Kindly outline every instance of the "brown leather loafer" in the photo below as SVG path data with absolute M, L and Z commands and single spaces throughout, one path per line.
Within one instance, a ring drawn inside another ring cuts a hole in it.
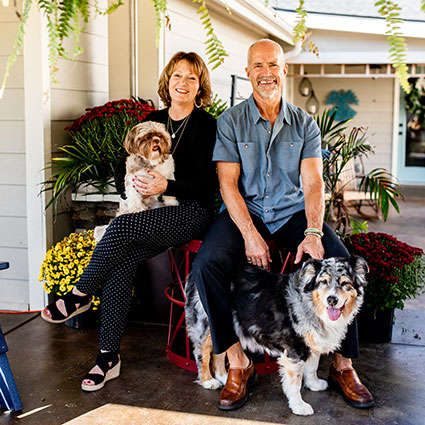
M 227 381 L 220 394 L 218 408 L 224 410 L 234 410 L 243 406 L 247 400 L 250 387 L 255 383 L 257 375 L 252 360 L 251 361 L 247 368 L 229 368 Z
M 341 393 L 346 403 L 353 407 L 362 408 L 369 408 L 375 405 L 373 397 L 366 387 L 361 382 L 355 370 L 353 369 L 345 369 L 338 372 L 333 365 L 330 367 L 329 380 L 329 384 Z

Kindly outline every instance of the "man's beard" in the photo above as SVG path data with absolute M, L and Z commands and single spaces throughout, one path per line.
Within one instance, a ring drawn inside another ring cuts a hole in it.
M 261 77 L 257 79 L 257 87 L 259 95 L 265 99 L 269 99 L 274 97 L 279 91 L 279 87 L 278 87 L 276 79 L 272 79 L 275 83 L 274 87 L 271 91 L 269 88 L 268 90 L 263 89 L 259 83 L 264 80 L 265 81 L 270 81 L 269 79 L 261 78 Z

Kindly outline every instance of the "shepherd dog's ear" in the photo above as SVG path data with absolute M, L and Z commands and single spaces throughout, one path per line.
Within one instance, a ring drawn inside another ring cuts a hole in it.
M 311 292 L 315 288 L 316 284 L 316 277 L 322 266 L 322 261 L 313 259 L 309 259 L 303 263 L 302 267 L 298 270 L 297 274 L 302 283 L 302 287 L 304 288 L 304 292 Z
M 367 284 L 366 278 L 366 274 L 369 272 L 369 268 L 365 259 L 359 256 L 351 256 L 349 261 L 350 265 L 351 266 L 354 273 L 355 281 L 356 283 L 359 287 L 364 286 Z

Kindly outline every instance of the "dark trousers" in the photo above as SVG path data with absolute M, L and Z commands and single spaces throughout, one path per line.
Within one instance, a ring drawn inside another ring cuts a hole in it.
M 203 306 L 209 318 L 214 353 L 218 354 L 225 351 L 239 340 L 233 328 L 233 323 L 230 300 L 230 283 L 233 275 L 238 272 L 246 261 L 244 241 L 239 230 L 225 210 L 220 214 L 209 230 L 195 259 L 192 269 L 192 274 L 197 286 Z M 304 230 L 308 227 L 304 210 L 293 215 L 289 221 L 272 235 L 260 218 L 251 214 L 255 226 L 266 242 L 272 240 L 281 248 L 286 248 L 295 253 L 299 245 L 304 239 Z M 325 257 L 349 257 L 348 251 L 328 225 L 324 224 L 323 228 L 324 236 L 322 240 L 325 252 Z M 359 356 L 358 347 L 357 324 L 355 319 L 348 329 L 346 337 L 342 344 L 340 352 L 344 357 L 355 358 Z
M 165 251 L 170 247 L 177 246 L 190 240 L 202 238 L 211 222 L 211 213 L 196 202 L 186 201 L 181 201 L 180 205 L 163 207 L 131 214 L 124 214 L 115 218 L 108 227 L 104 235 L 95 248 L 90 261 L 81 276 L 76 286 L 78 290 L 86 294 L 95 294 L 100 286 L 102 288 L 101 302 L 100 350 L 117 351 L 125 328 L 126 318 L 131 303 L 133 279 L 140 263 Z

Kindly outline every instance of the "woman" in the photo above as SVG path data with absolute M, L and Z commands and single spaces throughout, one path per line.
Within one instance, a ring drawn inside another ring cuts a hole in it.
M 212 161 L 212 153 L 215 141 L 216 121 L 202 108 L 211 104 L 211 89 L 208 69 L 202 59 L 195 53 L 179 52 L 172 57 L 160 76 L 158 94 L 166 106 L 163 110 L 152 112 L 146 119 L 165 124 L 172 138 L 171 152 L 175 162 L 175 181 L 167 180 L 158 172 L 151 172 L 152 178 L 137 176 L 134 181 L 135 189 L 144 196 L 163 194 L 177 197 L 180 205 L 164 207 L 133 214 L 124 214 L 114 219 L 97 245 L 90 261 L 75 288 L 55 303 L 50 304 L 42 313 L 43 319 L 52 323 L 62 323 L 69 318 L 90 308 L 92 295 L 102 286 L 101 304 L 100 352 L 94 366 L 82 381 L 82 390 L 94 391 L 103 387 L 106 381 L 119 376 L 121 363 L 119 349 L 132 294 L 132 281 L 139 263 L 169 249 L 193 239 L 201 239 L 210 224 L 213 215 L 215 188 L 215 168 Z M 125 158 L 117 165 L 116 180 L 118 190 L 124 195 Z

